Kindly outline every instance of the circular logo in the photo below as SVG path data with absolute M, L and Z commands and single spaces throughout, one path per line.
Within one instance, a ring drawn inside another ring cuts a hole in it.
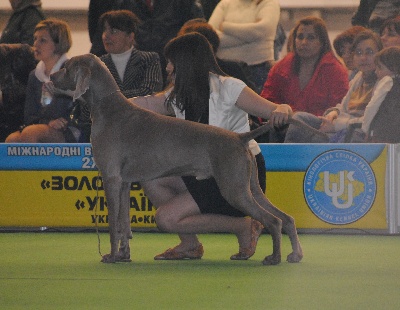
M 348 224 L 356 221 L 364 216 L 371 208 L 375 199 L 376 191 L 376 181 L 374 173 L 369 164 L 361 157 L 357 154 L 346 150 L 331 150 L 320 155 L 311 163 L 306 172 L 304 180 L 304 196 L 309 207 L 314 214 L 323 221 L 331 224 L 342 225 Z

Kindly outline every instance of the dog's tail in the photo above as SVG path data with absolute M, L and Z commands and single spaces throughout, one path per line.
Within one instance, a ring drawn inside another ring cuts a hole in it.
M 242 141 L 247 142 L 251 140 L 257 138 L 257 137 L 270 131 L 272 127 L 268 121 L 261 126 L 251 131 L 245 133 L 241 133 L 240 136 L 242 140 Z M 329 141 L 328 136 L 327 134 L 320 131 L 301 121 L 291 118 L 288 120 L 288 124 L 292 124 L 301 128 L 309 132 L 313 135 L 315 135 L 319 136 L 326 141 Z

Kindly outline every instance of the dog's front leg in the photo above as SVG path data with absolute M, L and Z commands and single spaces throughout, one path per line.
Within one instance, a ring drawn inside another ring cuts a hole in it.
M 119 246 L 119 250 L 117 254 L 116 261 L 121 262 L 131 262 L 130 255 L 130 251 L 129 240 L 132 239 L 132 235 L 130 219 L 130 190 L 131 182 L 124 182 L 121 187 L 120 198 L 120 206 L 118 216 L 118 229 L 120 242 Z
M 119 177 L 115 177 L 109 178 L 103 176 L 103 181 L 105 193 L 107 201 L 108 215 L 109 230 L 111 247 L 111 253 L 103 255 L 101 262 L 108 263 L 115 263 L 117 257 L 119 242 L 119 231 L 118 233 L 119 226 L 118 221 L 121 202 L 122 181 Z

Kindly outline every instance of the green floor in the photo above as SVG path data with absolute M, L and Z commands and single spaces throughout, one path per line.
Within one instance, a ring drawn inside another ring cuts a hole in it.
M 262 266 L 261 261 L 271 250 L 271 236 L 262 235 L 255 256 L 248 261 L 230 261 L 229 256 L 237 250 L 236 237 L 226 234 L 212 234 L 200 236 L 206 252 L 201 261 L 154 261 L 153 256 L 178 242 L 176 235 L 156 233 L 135 233 L 131 244 L 132 262 L 108 265 L 100 263 L 96 233 L 25 233 L 0 233 L 0 309 L 341 309 L 400 309 L 400 236 L 340 235 L 300 235 L 305 257 L 300 264 L 282 263 L 278 266 Z M 101 233 L 101 252 L 108 253 L 108 234 Z M 283 236 L 283 255 L 288 255 L 290 248 L 288 238 Z

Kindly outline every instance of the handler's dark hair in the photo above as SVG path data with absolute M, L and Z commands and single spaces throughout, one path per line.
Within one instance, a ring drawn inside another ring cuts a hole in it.
M 99 21 L 100 29 L 104 29 L 105 23 L 106 23 L 112 28 L 125 32 L 129 34 L 132 33 L 136 33 L 138 26 L 141 22 L 139 18 L 131 11 L 127 10 L 116 10 L 112 11 L 109 11 L 101 15 Z
M 220 75 L 226 75 L 219 67 L 217 63 L 211 46 L 207 39 L 199 33 L 195 32 L 179 36 L 169 41 L 165 47 L 164 51 L 166 59 L 172 63 L 174 67 L 174 78 L 173 87 L 165 103 L 170 107 L 174 103 L 182 112 L 185 111 L 186 119 L 198 122 L 208 108 L 210 95 L 210 87 L 209 76 L 211 72 Z
M 213 49 L 214 53 L 216 53 L 218 49 L 220 44 L 220 40 L 218 35 L 214 28 L 203 19 L 198 18 L 196 19 L 190 20 L 184 24 L 180 30 L 177 35 L 178 36 L 189 33 L 197 32 L 203 35 L 204 35 L 211 45 Z

